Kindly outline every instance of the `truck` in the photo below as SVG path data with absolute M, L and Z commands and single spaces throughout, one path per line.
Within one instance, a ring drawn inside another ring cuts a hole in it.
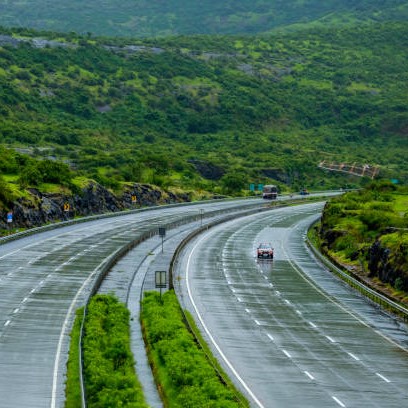
M 263 193 L 262 195 L 263 199 L 277 199 L 278 193 L 278 191 L 277 186 L 273 185 L 264 185 L 263 188 Z

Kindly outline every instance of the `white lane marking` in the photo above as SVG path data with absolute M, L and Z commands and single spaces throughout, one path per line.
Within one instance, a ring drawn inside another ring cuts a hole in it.
M 268 277 L 266 276 L 263 277 L 265 278 L 263 279 L 268 280 Z
M 278 291 L 276 290 L 275 292 L 277 296 L 280 296 L 281 295 L 280 291 Z
M 273 288 L 273 284 L 271 283 L 269 283 L 269 287 Z
M 28 299 L 29 298 L 25 297 L 22 302 L 22 304 L 26 303 Z
M 14 309 L 13 314 L 14 314 L 18 313 L 20 309 L 19 308 L 15 308 L 17 309 Z
M 343 408 L 347 407 L 346 406 L 345 404 L 336 397 L 334 396 L 332 396 L 332 398 L 337 404 Z
M 315 323 L 308 321 L 310 322 L 308 322 L 311 327 L 316 328 L 318 327 L 314 324 Z
M 248 313 L 250 313 L 250 310 L 247 308 L 244 310 Z
M 231 287 L 232 288 L 230 288 L 233 293 L 236 293 L 236 289 L 235 289 Z
M 291 260 L 286 251 L 283 247 L 283 251 L 285 254 L 287 260 L 292 267 L 304 281 L 305 281 L 319 293 L 323 296 L 329 301 L 334 304 L 340 309 L 352 317 L 361 324 L 368 328 L 372 329 L 375 333 L 403 351 L 408 352 L 408 349 L 402 346 L 395 341 L 379 331 L 379 330 L 374 329 L 368 324 L 351 311 L 345 307 L 329 296 L 315 284 L 313 280 L 305 274 L 297 264 Z
M 227 283 L 228 285 L 232 285 L 232 282 L 228 280 L 227 279 Z
M 386 382 L 389 383 L 391 382 L 389 379 L 379 373 L 376 373 L 376 375 Z
M 261 324 L 258 320 L 254 319 L 255 322 L 259 327 Z
M 291 302 L 289 300 L 285 299 L 284 298 L 285 303 L 289 305 L 291 305 Z
M 336 341 L 332 338 L 329 336 L 324 336 L 332 343 L 336 343 Z
M 298 310 L 296 310 L 296 312 L 298 315 L 302 315 L 302 312 Z
M 268 333 L 267 334 L 268 338 L 272 341 L 274 341 L 274 339 L 272 335 Z
M 32 295 L 34 293 L 36 289 L 34 287 L 30 292 Z
M 284 349 L 282 349 L 282 351 L 288 358 L 292 358 L 292 357 L 289 352 L 288 352 Z
M 360 359 L 356 356 L 353 354 L 349 352 L 347 354 L 355 360 L 358 361 L 360 361 Z
M 190 252 L 189 256 L 187 260 L 186 271 L 186 284 L 189 297 L 196 314 L 209 338 L 223 359 L 237 379 L 255 402 L 258 407 L 263 408 L 265 407 L 258 399 L 245 382 L 240 376 L 231 363 L 227 358 L 211 334 L 209 330 L 205 324 L 203 319 L 193 298 L 189 282 L 189 278 L 190 264 L 194 253 L 199 244 L 206 238 L 206 234 L 198 240 Z M 245 310 L 249 313 L 249 309 Z M 55 404 L 51 407 L 55 408 Z
M 238 302 L 242 302 L 242 299 L 239 297 L 237 297 Z
M 9 320 L 7 320 L 4 325 L 6 327 L 12 322 Z
M 316 379 L 307 371 L 304 371 L 304 374 L 310 378 L 312 380 Z

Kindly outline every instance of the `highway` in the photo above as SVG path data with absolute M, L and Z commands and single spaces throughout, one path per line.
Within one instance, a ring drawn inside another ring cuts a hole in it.
M 183 306 L 193 313 L 206 339 L 228 374 L 251 402 L 252 407 L 267 408 L 308 407 L 312 408 L 345 407 L 405 407 L 408 400 L 408 326 L 385 314 L 336 278 L 315 261 L 304 242 L 306 230 L 309 224 L 319 216 L 323 204 L 308 204 L 296 207 L 284 208 L 235 220 L 211 229 L 194 240 L 186 247 L 177 273 L 182 277 L 176 287 Z M 274 260 L 258 260 L 255 255 L 258 242 L 271 242 L 275 250 Z
M 238 206 L 259 207 L 265 204 L 259 199 L 235 201 L 222 201 L 161 208 L 71 225 L 0 244 L 0 408 L 62 407 L 65 399 L 64 391 L 65 369 L 69 345 L 69 334 L 76 309 L 84 304 L 92 284 L 99 270 L 115 251 L 149 231 L 157 234 L 158 226 L 195 220 L 195 229 L 201 217 L 211 217 L 212 211 L 231 210 Z

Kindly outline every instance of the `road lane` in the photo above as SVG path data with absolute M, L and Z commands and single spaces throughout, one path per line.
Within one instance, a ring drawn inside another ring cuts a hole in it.
M 236 207 L 238 202 L 215 202 L 187 206 L 168 208 L 162 208 L 74 225 L 46 232 L 0 245 L 0 408 L 19 407 L 50 407 L 63 406 L 65 398 L 64 391 L 64 377 L 69 341 L 69 334 L 75 309 L 83 304 L 99 266 L 116 251 L 148 230 L 157 230 L 157 225 L 167 225 L 178 220 L 182 221 L 189 216 L 200 217 L 199 208 L 205 209 L 205 217 L 209 216 L 211 211 Z M 262 206 L 262 200 L 250 200 L 243 203 L 248 206 Z
M 408 398 L 406 386 L 408 378 L 407 327 L 383 313 L 330 274 L 313 260 L 303 241 L 306 226 L 316 217 L 323 205 L 312 204 L 295 208 L 281 209 L 235 221 L 209 231 L 189 246 L 179 273 L 185 272 L 184 285 L 179 288 L 184 305 L 197 314 L 204 332 L 229 373 L 237 378 L 237 383 L 250 398 L 254 407 L 399 407 L 403 406 Z M 275 249 L 275 259 L 271 261 L 259 261 L 254 257 L 256 245 L 262 241 L 271 242 Z

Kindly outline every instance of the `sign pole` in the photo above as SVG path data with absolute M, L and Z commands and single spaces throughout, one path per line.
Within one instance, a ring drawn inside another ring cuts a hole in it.
M 162 254 L 163 252 L 163 244 L 164 238 L 166 234 L 166 228 L 164 227 L 159 227 L 159 236 L 161 237 L 162 241 Z
M 155 271 L 155 286 L 156 288 L 160 288 L 160 300 L 162 297 L 162 288 L 166 288 L 167 286 L 167 271 Z

